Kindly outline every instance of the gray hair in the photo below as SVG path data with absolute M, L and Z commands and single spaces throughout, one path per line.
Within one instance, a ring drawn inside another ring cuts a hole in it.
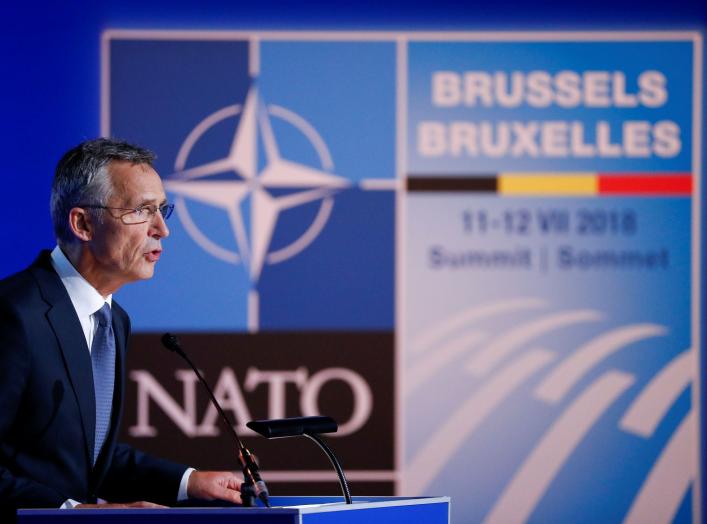
M 125 161 L 135 164 L 146 164 L 151 166 L 156 156 L 153 152 L 120 140 L 105 138 L 99 138 L 83 142 L 65 153 L 57 165 L 53 181 L 50 202 L 51 217 L 56 238 L 59 244 L 72 242 L 76 239 L 69 226 L 69 211 L 79 204 L 87 204 L 103 206 L 107 204 L 113 189 L 108 170 L 109 164 L 114 161 Z M 99 220 L 102 215 L 95 213 Z

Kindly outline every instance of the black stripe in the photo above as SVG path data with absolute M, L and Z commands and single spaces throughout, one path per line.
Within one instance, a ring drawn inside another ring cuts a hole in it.
M 426 176 L 415 175 L 407 177 L 407 190 L 413 192 L 497 192 L 498 186 L 498 180 L 496 176 L 470 176 L 448 177 Z

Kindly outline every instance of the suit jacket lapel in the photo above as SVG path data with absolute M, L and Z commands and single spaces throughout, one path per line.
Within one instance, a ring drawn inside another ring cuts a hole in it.
M 81 325 L 67 292 L 58 276 L 52 268 L 48 251 L 43 251 L 31 269 L 46 301 L 50 307 L 46 314 L 48 321 L 52 327 L 63 355 L 64 364 L 79 408 L 84 435 L 87 464 L 92 464 L 95 427 L 95 399 L 91 359 Z
M 116 374 L 114 384 L 114 392 L 113 409 L 111 419 L 111 433 L 117 431 L 122 412 L 123 385 L 125 378 L 125 362 L 127 350 L 127 337 L 129 328 L 126 324 L 128 323 L 127 316 L 119 305 L 114 300 L 112 309 L 113 311 L 112 319 L 116 345 Z

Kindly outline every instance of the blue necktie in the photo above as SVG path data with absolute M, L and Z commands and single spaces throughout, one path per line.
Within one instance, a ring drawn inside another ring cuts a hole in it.
M 106 302 L 102 308 L 94 313 L 94 318 L 98 325 L 91 347 L 91 354 L 95 396 L 96 412 L 95 435 L 93 457 L 94 465 L 106 438 L 110 425 L 115 375 L 115 358 L 116 352 L 114 335 L 112 327 L 111 312 L 110 307 Z

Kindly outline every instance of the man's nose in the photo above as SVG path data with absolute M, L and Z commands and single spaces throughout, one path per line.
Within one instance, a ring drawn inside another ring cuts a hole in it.
M 153 218 L 152 224 L 151 225 L 152 229 L 151 236 L 160 238 L 164 238 L 169 236 L 170 232 L 165 220 L 160 211 L 158 211 Z

